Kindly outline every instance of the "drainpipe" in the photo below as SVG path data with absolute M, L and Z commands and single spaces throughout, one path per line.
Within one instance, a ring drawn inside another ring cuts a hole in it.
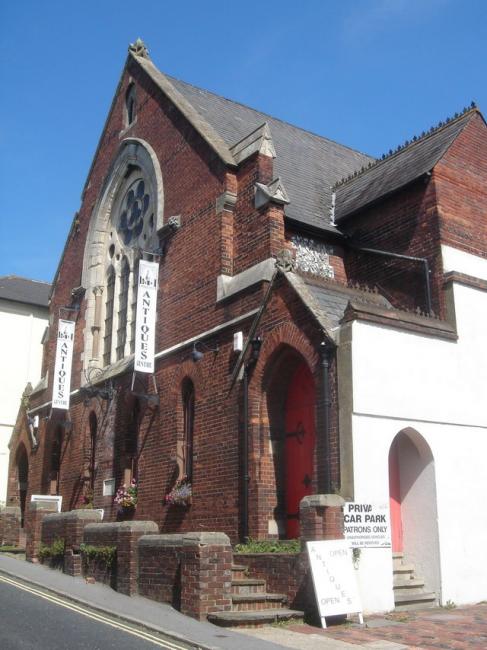
M 323 422 L 324 444 L 324 453 L 325 457 L 324 474 L 325 478 L 324 485 L 324 490 L 325 494 L 331 494 L 330 457 L 330 408 L 331 404 L 330 393 L 329 366 L 329 354 L 330 348 L 326 342 L 322 341 L 320 345 L 321 375 L 321 398 L 323 406 Z
M 428 314 L 432 314 L 432 300 L 431 295 L 430 274 L 429 263 L 427 258 L 416 257 L 372 248 L 365 247 L 348 241 L 349 247 L 355 250 L 372 254 L 411 261 L 422 263 L 425 282 L 425 290 Z
M 242 542 L 246 542 L 249 530 L 248 513 L 249 489 L 249 454 L 249 368 L 246 364 L 244 368 L 243 384 L 244 396 L 243 412 L 244 418 L 243 429 L 243 461 L 242 465 L 243 483 L 242 513 L 241 532 Z

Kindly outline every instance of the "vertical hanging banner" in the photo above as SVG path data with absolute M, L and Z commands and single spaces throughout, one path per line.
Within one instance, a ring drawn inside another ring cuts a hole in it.
M 140 260 L 139 267 L 135 337 L 135 351 L 134 370 L 147 373 L 154 373 L 155 328 L 157 300 L 158 280 L 158 273 L 159 267 L 158 263 Z
M 71 374 L 75 326 L 75 322 L 59 319 L 57 341 L 55 364 L 53 383 L 52 408 L 69 410 Z

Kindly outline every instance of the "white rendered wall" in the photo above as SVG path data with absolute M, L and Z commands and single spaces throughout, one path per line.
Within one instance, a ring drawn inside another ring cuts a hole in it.
M 401 430 L 410 428 L 420 433 L 432 451 L 436 481 L 439 548 L 438 577 L 430 580 L 440 580 L 441 602 L 470 603 L 487 599 L 487 564 L 483 559 L 487 541 L 487 482 L 485 478 L 485 465 L 487 454 L 487 292 L 457 284 L 453 286 L 459 339 L 452 342 L 359 322 L 353 323 L 352 348 L 353 412 L 352 417 L 354 496 L 356 501 L 389 501 L 388 454 L 393 439 Z M 393 608 L 391 550 L 363 549 L 358 574 L 365 611 L 381 611 Z M 414 515 L 414 531 L 412 521 L 405 522 L 410 528 L 405 542 L 418 549 L 423 534 L 425 544 L 434 546 L 431 502 Z M 426 487 L 433 479 L 433 467 L 421 479 Z M 466 268 L 457 266 L 456 270 L 467 273 Z M 428 563 L 427 552 L 421 561 Z M 431 565 L 437 560 L 430 558 Z
M 35 386 L 40 379 L 42 358 L 42 349 L 41 340 L 48 321 L 47 316 L 47 309 L 37 307 L 0 299 L 0 460 L 0 502 L 5 502 L 8 468 L 8 444 L 17 416 L 22 394 L 28 382 Z

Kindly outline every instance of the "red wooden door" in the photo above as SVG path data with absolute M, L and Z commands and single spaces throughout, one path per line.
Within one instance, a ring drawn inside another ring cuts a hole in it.
M 392 552 L 403 552 L 403 533 L 401 511 L 400 469 L 399 468 L 398 447 L 396 438 L 391 446 L 389 454 L 389 479 L 390 501 L 391 534 L 392 542 Z
M 315 440 L 315 390 L 314 381 L 310 371 L 306 364 L 302 363 L 296 370 L 288 387 L 285 409 L 285 492 L 286 514 L 286 535 L 288 539 L 298 538 L 299 534 L 299 503 L 303 497 L 312 493 L 313 463 Z

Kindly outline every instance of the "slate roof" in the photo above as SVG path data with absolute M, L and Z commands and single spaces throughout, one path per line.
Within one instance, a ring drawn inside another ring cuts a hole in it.
M 232 101 L 169 76 L 164 75 L 178 91 L 231 147 L 264 123 L 268 124 L 276 151 L 276 158 L 274 162 L 274 177 L 281 177 L 291 203 L 285 206 L 286 216 L 302 223 L 333 231 L 337 229 L 330 225 L 329 212 L 331 197 L 331 188 L 337 181 L 371 162 L 373 158 L 327 139 L 309 132 L 236 102 Z
M 431 170 L 442 157 L 453 142 L 474 116 L 479 113 L 476 109 L 472 109 L 391 155 L 375 163 L 364 171 L 336 188 L 336 202 L 335 217 L 337 222 L 412 182 Z
M 308 307 L 315 315 L 320 323 L 329 334 L 338 327 L 349 301 L 359 304 L 368 305 L 385 309 L 392 309 L 391 303 L 381 294 L 344 286 L 334 282 L 306 275 L 294 273 L 287 273 L 286 277 Z
M 38 281 L 25 278 L 13 275 L 0 276 L 0 299 L 11 300 L 17 302 L 45 307 L 47 307 L 51 288 L 50 284 L 46 282 Z

